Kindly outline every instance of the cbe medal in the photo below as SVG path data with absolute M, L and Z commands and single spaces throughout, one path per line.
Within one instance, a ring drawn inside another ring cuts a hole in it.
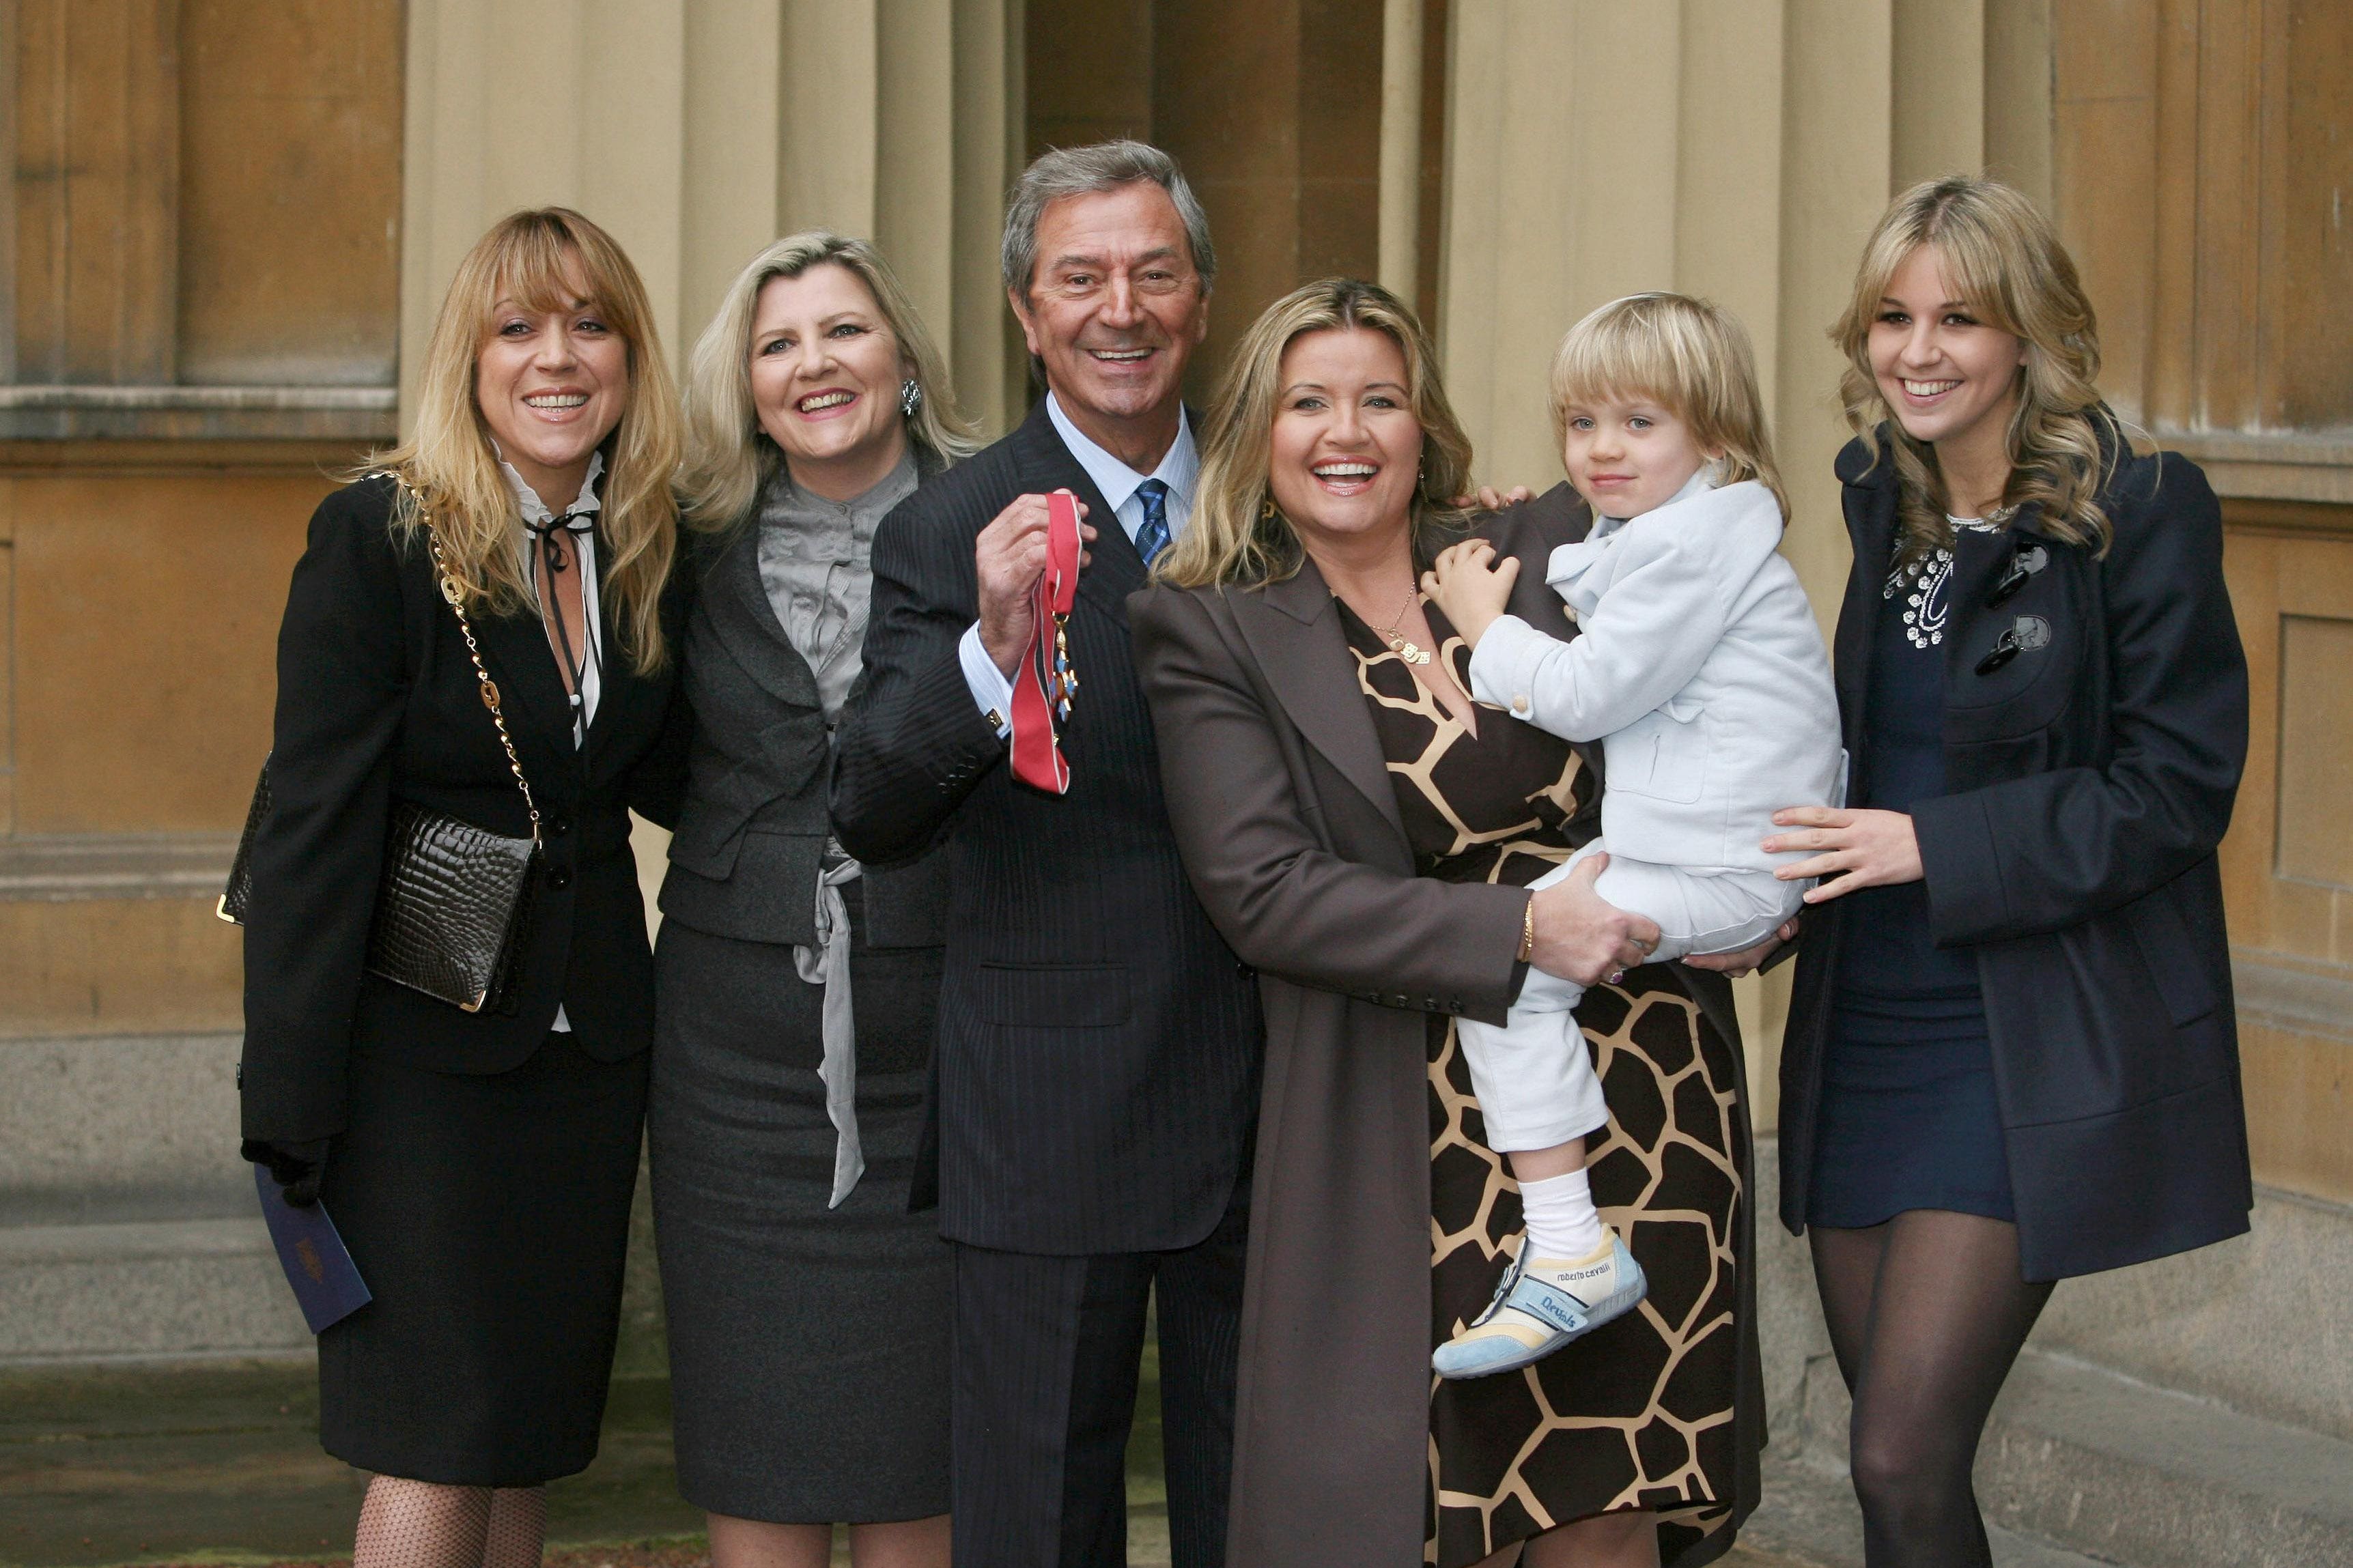
M 1067 623 L 1073 607 L 1080 567 L 1081 540 L 1077 499 L 1067 489 L 1049 495 L 1048 560 L 1033 593 L 1033 630 L 1017 673 L 1011 712 L 1011 765 L 1018 780 L 1056 795 L 1068 793 L 1070 767 L 1059 750 L 1058 723 L 1068 720 L 1079 682 L 1069 656 Z
M 1054 615 L 1054 647 L 1050 668 L 1046 678 L 1046 695 L 1058 721 L 1067 721 L 1071 709 L 1071 700 L 1078 688 L 1077 679 L 1069 657 L 1067 635 L 1067 612 Z

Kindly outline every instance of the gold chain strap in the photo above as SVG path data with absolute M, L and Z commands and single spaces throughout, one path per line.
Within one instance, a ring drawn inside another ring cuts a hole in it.
M 462 586 L 448 570 L 442 547 L 422 494 L 396 470 L 383 470 L 380 476 L 391 479 L 407 494 L 415 505 L 434 561 L 440 594 L 455 613 L 477 676 L 481 700 L 491 713 L 512 772 L 522 791 L 532 825 L 532 837 L 535 849 L 541 843 L 541 817 L 503 717 L 500 691 L 483 666 L 474 631 L 464 606 Z

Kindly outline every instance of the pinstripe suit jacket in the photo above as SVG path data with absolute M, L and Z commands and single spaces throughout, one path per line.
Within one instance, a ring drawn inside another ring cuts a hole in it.
M 1053 430 L 1042 400 L 1011 436 L 923 486 L 883 520 L 872 551 L 873 600 L 862 674 L 841 723 L 831 802 L 836 831 L 850 852 L 874 865 L 906 860 L 944 839 L 954 868 L 934 1097 L 943 1235 L 972 1245 L 1051 1255 L 1171 1249 L 1198 1243 L 1219 1220 L 1249 1161 L 1261 1040 L 1255 982 L 1212 927 L 1189 886 L 1167 819 L 1152 725 L 1133 665 L 1124 601 L 1146 582 L 1144 564 L 1098 490 Z M 1002 743 L 976 709 L 962 672 L 956 644 L 976 616 L 976 538 L 1015 497 L 1065 488 L 1079 495 L 1100 528 L 1067 630 L 1082 687 L 1061 739 L 1073 782 L 1059 798 L 1014 782 Z

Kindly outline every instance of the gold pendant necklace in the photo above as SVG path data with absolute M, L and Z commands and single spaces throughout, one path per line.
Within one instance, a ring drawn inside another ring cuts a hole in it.
M 1407 601 L 1387 629 L 1379 633 L 1388 647 L 1410 666 L 1427 666 L 1431 660 L 1431 653 L 1400 634 L 1398 629 L 1404 617 L 1419 600 L 1419 592 L 1410 589 Z

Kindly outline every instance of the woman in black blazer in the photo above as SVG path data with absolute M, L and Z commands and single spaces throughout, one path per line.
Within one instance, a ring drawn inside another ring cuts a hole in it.
M 355 1562 L 537 1563 L 544 1481 L 583 1469 L 594 1457 L 615 1338 L 652 1029 L 652 970 L 626 809 L 657 783 L 646 767 L 670 707 L 665 591 L 675 545 L 676 411 L 642 283 L 615 242 L 577 213 L 548 208 L 504 219 L 460 263 L 429 345 L 414 437 L 370 466 L 383 471 L 329 496 L 314 515 L 281 626 L 269 812 L 251 847 L 241 1095 L 246 1156 L 269 1166 L 291 1204 L 324 1200 L 375 1299 L 319 1338 L 322 1442 L 329 1452 L 371 1473 Z M 429 523 L 467 611 L 537 815 L 542 853 L 511 1001 L 473 1014 L 367 970 L 368 937 L 391 808 L 405 801 L 515 837 L 534 828 L 424 533 Z
M 681 1493 L 706 1510 L 714 1568 L 829 1563 L 833 1524 L 847 1523 L 860 1568 L 946 1568 L 950 1255 L 933 1216 L 908 1212 L 944 961 L 946 858 L 864 868 L 833 840 L 828 805 L 835 725 L 861 667 L 875 528 L 894 505 L 973 446 L 930 335 L 879 253 L 868 243 L 820 231 L 779 239 L 744 266 L 696 346 L 687 381 L 683 495 L 695 601 L 682 641 L 681 693 L 691 714 L 689 778 L 662 889 L 649 1138 Z
M 1989 1406 L 2055 1280 L 2199 1247 L 2246 1230 L 2251 1188 L 2217 856 L 2244 760 L 2245 667 L 2222 575 L 2220 510 L 2199 468 L 2174 453 L 2136 456 L 2096 390 L 2096 326 L 2069 258 L 2025 197 L 1992 181 L 1950 176 L 1902 195 L 1869 241 L 1854 300 L 1835 333 L 1852 362 L 1842 392 L 1859 438 L 1838 459 L 1854 562 L 1837 634 L 1837 675 L 1852 776 L 1847 806 L 1784 810 L 1765 847 L 1820 850 L 1780 875 L 1829 878 L 1811 893 L 1782 1064 L 1782 1218 L 1808 1228 L 1834 1352 L 1854 1399 L 1852 1462 L 1872 1565 L 1988 1563 L 1969 1471 Z

